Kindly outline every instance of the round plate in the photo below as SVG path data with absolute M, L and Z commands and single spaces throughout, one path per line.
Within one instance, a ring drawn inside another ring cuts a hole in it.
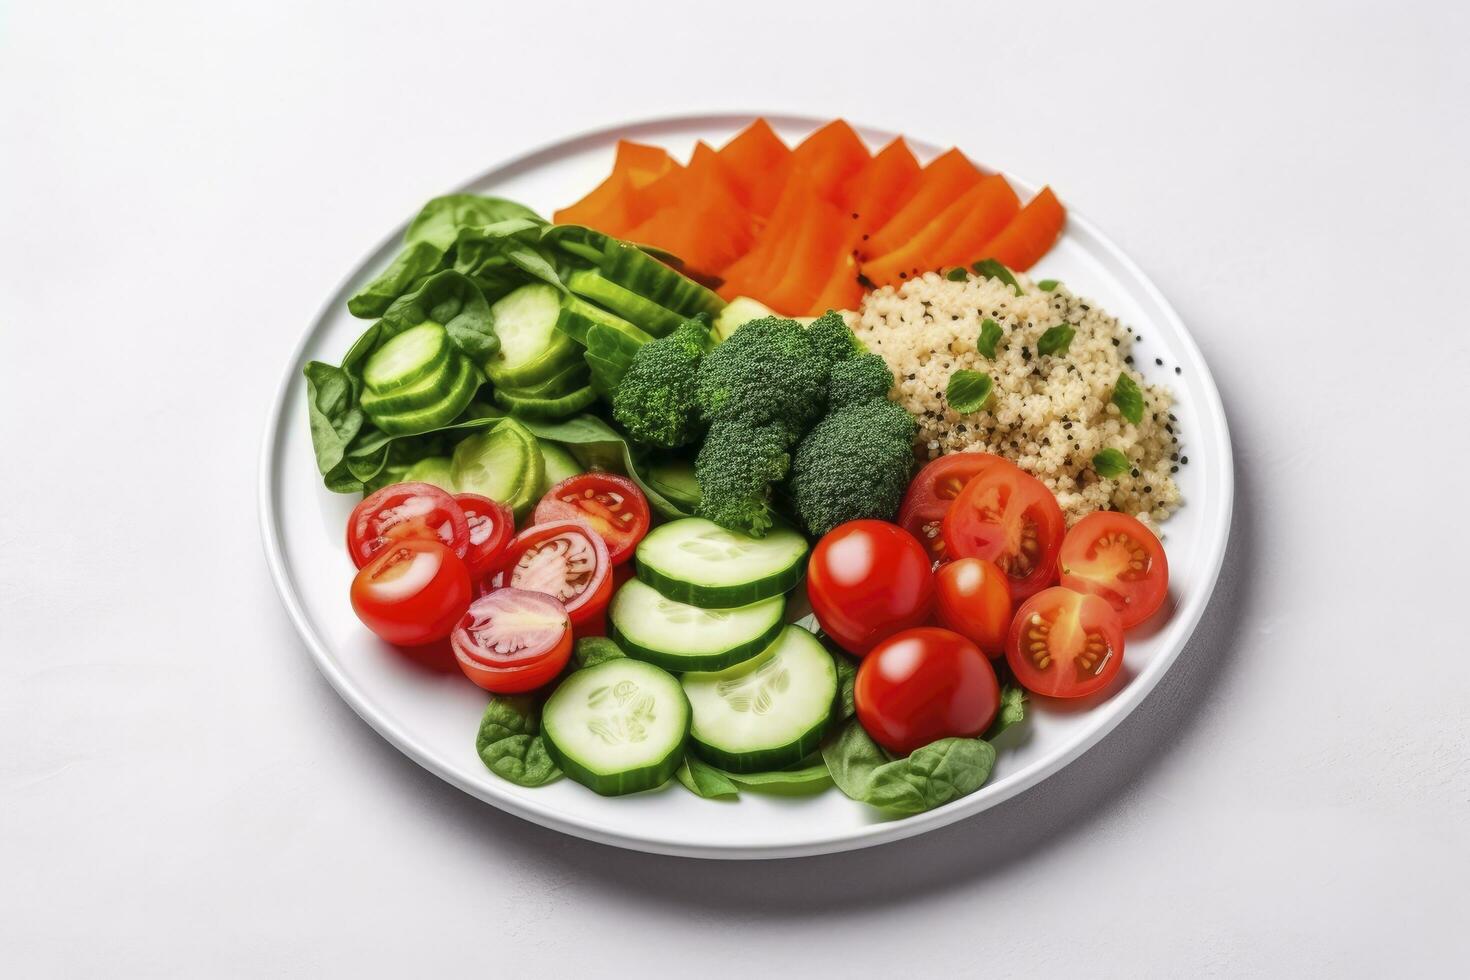
M 338 288 L 290 358 L 265 434 L 260 480 L 261 521 L 268 562 L 281 598 L 319 668 L 342 697 L 379 733 L 420 765 L 472 795 L 538 824 L 591 840 L 650 852 L 716 858 L 776 858 L 860 848 L 923 833 L 993 806 L 1048 777 L 1096 743 L 1140 703 L 1180 653 L 1206 606 L 1224 555 L 1232 508 L 1233 476 L 1229 436 L 1219 397 L 1201 353 L 1170 305 L 1136 266 L 1073 209 L 1064 236 L 1031 276 L 1061 279 L 1079 294 L 1091 297 L 1143 337 L 1136 350 L 1146 376 L 1171 386 L 1189 461 L 1177 475 L 1186 504 L 1163 528 L 1171 569 L 1170 601 L 1165 612 L 1129 637 L 1126 667 L 1109 692 L 1078 706 L 1029 702 L 1028 720 L 1002 737 L 993 777 L 980 791 L 933 811 L 906 818 L 888 818 L 830 788 L 814 795 L 782 796 L 747 791 L 737 802 L 703 801 L 672 782 L 662 790 L 616 799 L 603 798 L 567 779 L 536 789 L 520 788 L 486 771 L 473 745 L 485 697 L 454 669 L 421 664 L 373 638 L 355 619 L 347 597 L 354 569 L 343 547 L 343 527 L 356 498 L 328 493 L 319 480 L 309 436 L 302 368 L 311 359 L 337 363 L 368 323 L 348 315 L 345 301 L 392 258 L 404 229 L 398 228 Z M 579 198 L 608 174 L 618 138 L 654 143 L 685 157 L 698 139 L 719 145 L 753 117 L 728 115 L 648 121 L 578 136 L 509 161 L 466 185 L 464 190 L 509 197 L 546 214 Z M 820 124 L 815 119 L 767 116 L 784 137 L 794 142 Z M 875 149 L 895 135 L 866 128 L 859 130 Z M 929 160 L 940 148 L 909 139 L 917 156 Z M 1011 177 L 1025 198 L 1037 185 Z

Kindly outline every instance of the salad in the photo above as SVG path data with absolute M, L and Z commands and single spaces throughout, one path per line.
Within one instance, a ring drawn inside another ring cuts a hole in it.
M 652 790 L 674 781 L 703 798 L 733 798 L 750 789 L 828 786 L 895 815 L 922 812 L 975 791 L 990 777 L 1003 730 L 1024 720 L 1029 700 L 1106 698 L 1123 665 L 1127 631 L 1160 613 L 1168 592 L 1168 561 L 1154 528 L 1180 503 L 1168 475 L 1181 455 L 1168 394 L 1134 370 L 1122 326 L 1057 283 L 1024 275 L 1060 235 L 1065 214 L 1048 189 L 1023 205 L 1007 183 L 952 150 L 921 167 L 901 139 L 873 154 L 844 122 L 831 123 L 790 149 L 760 120 L 718 150 L 701 143 L 683 166 L 661 149 L 622 142 L 609 178 L 550 222 L 514 201 L 463 194 L 433 199 L 409 225 L 401 253 L 348 303 L 369 324 L 338 364 L 307 364 L 309 418 L 318 467 L 328 490 L 363 495 L 346 523 L 346 552 L 357 569 L 347 596 L 363 625 L 391 645 L 439 648 L 488 699 L 474 748 L 492 773 L 526 787 L 567 777 L 605 796 Z

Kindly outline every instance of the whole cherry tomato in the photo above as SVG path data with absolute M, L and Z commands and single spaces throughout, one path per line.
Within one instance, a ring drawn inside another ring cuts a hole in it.
M 941 566 L 937 573 L 937 616 L 942 625 L 971 639 L 990 657 L 1003 656 L 1013 609 L 1009 582 L 1006 576 L 994 563 L 976 558 L 964 558 Z
M 351 588 L 351 603 L 360 620 L 386 642 L 406 646 L 416 646 L 444 639 L 464 614 L 470 602 L 471 592 L 470 576 L 463 561 L 451 550 L 434 539 L 403 538 L 382 549 L 357 573 Z
M 944 737 L 978 737 L 992 724 L 999 707 L 999 684 L 989 660 L 973 642 L 949 630 L 926 626 L 897 633 L 873 648 L 859 666 L 853 691 L 858 720 L 875 741 L 892 752 L 905 754 Z
M 923 547 L 899 526 L 884 521 L 864 519 L 841 524 L 823 536 L 812 553 L 807 572 L 807 593 L 822 629 L 845 650 L 860 656 L 889 635 L 925 622 L 931 613 L 935 592 L 930 560 Z

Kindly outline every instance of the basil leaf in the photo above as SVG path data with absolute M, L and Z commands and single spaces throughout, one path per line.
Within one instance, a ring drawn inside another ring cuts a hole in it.
M 706 799 L 735 798 L 739 796 L 739 789 L 723 771 L 707 764 L 691 755 L 687 755 L 676 771 L 675 777 L 687 789 L 696 795 Z
M 591 636 L 577 639 L 574 651 L 574 659 L 578 669 L 594 666 L 607 661 L 627 656 L 614 641 L 604 637 Z
M 476 740 L 476 750 L 486 767 L 508 781 L 527 787 L 541 786 L 559 777 L 562 773 L 551 759 L 540 736 L 540 705 L 530 696 L 492 695 L 481 721 Z
M 1062 355 L 1066 354 L 1075 335 L 1075 329 L 1071 324 L 1065 322 L 1047 329 L 1037 341 L 1037 352 L 1041 355 Z
M 523 419 L 518 420 L 537 437 L 563 444 L 584 467 L 607 470 L 628 476 L 642 489 L 650 504 L 662 516 L 670 519 L 691 516 L 691 512 L 682 508 L 649 485 L 638 471 L 638 458 L 625 438 L 600 418 L 589 414 L 582 414 L 559 420 L 543 420 Z
M 1092 462 L 1093 467 L 1099 476 L 1106 478 L 1115 478 L 1129 471 L 1130 463 L 1126 456 L 1120 451 L 1114 448 L 1107 448 L 1094 455 Z
M 1144 406 L 1143 396 L 1137 384 L 1124 372 L 1120 371 L 1111 399 L 1126 420 L 1135 425 L 1141 422 Z
M 938 807 L 975 791 L 988 779 L 994 765 L 995 749 L 983 739 L 947 738 L 926 745 L 904 758 L 889 760 L 856 719 L 851 719 L 841 730 L 836 738 L 823 747 L 823 757 L 835 783 L 846 796 L 880 808 L 904 814 L 914 814 Z
M 1000 699 L 1000 706 L 995 719 L 984 737 L 988 740 L 992 740 L 1013 725 L 1024 720 L 1026 713 L 1025 705 L 1026 697 L 1024 689 L 1014 684 L 1005 684 L 1001 686 Z
M 1023 295 L 1023 291 L 1011 271 L 998 261 L 992 258 L 975 262 L 971 267 L 975 273 L 990 278 L 999 279 L 1011 286 L 1018 297 Z
M 381 316 L 394 300 L 420 286 L 427 277 L 439 270 L 445 258 L 445 250 L 430 242 L 420 241 L 412 244 L 400 252 L 385 270 L 347 301 L 349 312 L 355 317 L 370 318 Z
M 446 252 L 454 245 L 461 229 L 489 225 L 512 218 L 522 218 L 545 224 L 544 219 L 525 206 L 505 199 L 469 194 L 454 194 L 431 199 L 410 223 L 405 234 L 404 245 L 410 246 L 419 241 L 427 242 Z
M 946 275 L 946 280 L 956 282 L 963 281 L 968 278 L 968 274 L 963 267 L 957 267 L 950 270 Z
M 1045 279 L 1037 283 L 1038 288 L 1042 291 L 1047 292 L 1053 291 L 1060 284 L 1058 280 L 1052 279 Z
M 992 393 L 993 383 L 989 375 L 983 372 L 960 370 L 952 374 L 947 385 L 946 398 L 950 406 L 959 413 L 966 414 L 980 411 L 988 401 Z
M 1003 335 L 1003 330 L 995 319 L 985 318 L 982 322 L 981 331 L 977 343 L 977 351 L 988 359 L 995 359 L 997 346 Z

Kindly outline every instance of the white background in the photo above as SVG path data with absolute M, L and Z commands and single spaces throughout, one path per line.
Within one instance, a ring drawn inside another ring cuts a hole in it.
M 1454 975 L 1470 962 L 1465 879 L 1470 872 L 1470 645 L 1466 639 L 1466 260 L 1470 22 L 1462 4 L 706 4 L 250 3 L 12 4 L 0 9 L 0 564 L 0 973 L 12 976 L 391 975 L 527 976 Z M 648 857 L 565 838 L 504 815 L 425 774 L 369 731 L 318 676 L 273 595 L 256 534 L 257 445 L 286 354 L 342 274 L 423 200 L 534 144 L 632 117 L 747 108 L 838 115 L 962 146 L 986 163 L 1050 182 L 1132 254 L 1174 302 L 1214 367 L 1236 440 L 1237 512 L 1224 574 L 1199 632 L 1161 687 L 1101 745 L 1042 786 L 975 818 L 920 839 L 847 855 L 743 865 Z

